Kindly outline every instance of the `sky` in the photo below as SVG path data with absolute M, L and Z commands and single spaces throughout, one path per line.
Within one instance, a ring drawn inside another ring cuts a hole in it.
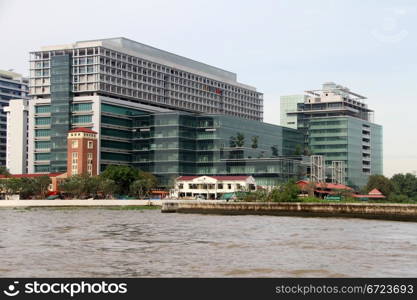
M 0 0 L 0 69 L 11 69 L 28 76 L 29 51 L 39 50 L 41 46 L 67 44 L 77 41 L 123 36 L 165 50 L 237 73 L 238 81 L 254 86 L 264 94 L 264 122 L 279 124 L 279 99 L 281 95 L 298 94 L 311 89 L 319 89 L 324 81 L 333 81 L 367 97 L 366 104 L 375 111 L 375 122 L 383 125 L 384 145 L 384 175 L 391 176 L 396 173 L 417 172 L 417 41 L 417 1 L 351 0 L 314 0 L 259 1 L 236 0 L 154 0 L 150 1 L 66 0 Z

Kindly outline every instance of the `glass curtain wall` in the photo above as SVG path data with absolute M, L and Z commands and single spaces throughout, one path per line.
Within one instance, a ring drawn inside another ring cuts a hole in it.
M 51 136 L 50 171 L 53 172 L 66 172 L 67 164 L 67 134 L 70 129 L 71 115 L 71 101 L 72 97 L 71 86 L 71 54 L 66 54 L 64 55 L 56 55 L 51 58 L 51 128 L 50 132 Z

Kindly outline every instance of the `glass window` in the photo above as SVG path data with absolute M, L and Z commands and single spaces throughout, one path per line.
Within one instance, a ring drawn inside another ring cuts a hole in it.
M 47 113 L 51 112 L 51 106 L 47 105 L 43 105 L 39 106 L 36 106 L 35 109 L 35 113 Z
M 35 121 L 35 125 L 47 125 L 51 124 L 51 118 L 47 117 L 39 117 L 41 118 L 36 118 Z
M 71 146 L 73 149 L 78 148 L 78 140 L 73 140 L 71 144 L 73 146 Z M 74 152 L 73 155 L 78 153 Z
M 76 116 L 72 116 L 72 123 L 91 123 L 92 121 L 92 116 L 90 115 L 78 115 Z

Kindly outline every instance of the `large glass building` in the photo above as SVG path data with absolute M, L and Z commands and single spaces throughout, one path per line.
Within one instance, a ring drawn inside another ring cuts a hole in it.
M 174 178 L 183 175 L 252 175 L 263 185 L 271 185 L 297 176 L 303 173 L 301 156 L 295 156 L 295 149 L 303 144 L 303 135 L 296 130 L 268 124 L 262 122 L 263 105 L 262 94 L 252 87 L 237 82 L 236 74 L 123 38 L 79 42 L 70 45 L 47 47 L 31 53 L 31 67 L 30 90 L 32 98 L 29 105 L 29 149 L 28 168 L 30 173 L 66 171 L 66 132 L 75 127 L 90 128 L 98 133 L 98 172 L 113 164 L 130 165 L 155 174 L 163 185 L 169 185 Z
M 202 115 L 174 112 L 170 113 L 147 114 L 134 117 L 133 154 L 133 164 L 139 168 L 150 172 L 162 178 L 163 182 L 168 183 L 170 179 L 183 175 L 251 175 L 255 177 L 258 185 L 273 185 L 291 178 L 298 178 L 300 174 L 300 157 L 294 157 L 297 146 L 303 144 L 303 135 L 296 130 L 270 124 L 222 115 Z
M 367 182 L 369 175 L 376 174 L 382 174 L 383 170 L 382 161 L 382 126 L 373 123 L 373 112 L 364 102 L 365 97 L 355 93 L 342 86 L 330 82 L 323 84 L 322 90 L 307 91 L 304 100 L 300 102 L 301 96 L 290 97 L 286 96 L 281 98 L 285 106 L 296 108 L 285 112 L 285 116 L 281 116 L 281 125 L 288 126 L 288 120 L 295 122 L 297 129 L 303 132 L 305 145 L 314 155 L 323 155 L 327 169 L 327 181 L 331 180 L 333 162 L 342 162 L 344 167 L 343 173 L 345 174 L 344 182 L 353 187 L 363 187 Z
M 255 177 L 259 185 L 273 185 L 291 178 L 298 178 L 304 173 L 301 158 L 294 150 L 303 144 L 303 136 L 298 130 L 246 119 L 223 115 L 213 115 L 172 111 L 147 105 L 143 105 L 103 96 L 86 97 L 74 97 L 70 110 L 69 120 L 72 127 L 86 127 L 98 132 L 99 156 L 99 172 L 111 164 L 131 165 L 154 174 L 159 177 L 161 185 L 170 185 L 173 179 L 181 175 L 244 175 L 249 174 Z M 54 169 L 52 161 L 59 162 L 53 155 L 52 122 L 52 101 L 43 99 L 31 102 L 30 111 L 34 117 L 30 123 L 29 139 L 33 139 L 30 159 L 32 168 L 28 172 L 50 172 L 64 169 Z

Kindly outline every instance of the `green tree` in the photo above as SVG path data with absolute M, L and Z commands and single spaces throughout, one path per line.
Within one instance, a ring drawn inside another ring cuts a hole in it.
M 138 179 L 139 179 L 139 171 L 133 167 L 127 166 L 113 165 L 109 165 L 101 175 L 102 178 L 109 179 L 114 181 L 118 187 L 118 193 L 125 193 L 129 190 L 131 183 Z
M 274 188 L 271 192 L 270 195 L 271 200 L 275 202 L 297 202 L 298 200 L 298 196 L 300 192 L 300 190 L 297 184 L 292 180 L 291 180 L 285 184 L 279 186 Z
M 410 173 L 406 173 L 408 174 L 395 174 L 391 179 L 391 181 L 393 185 L 393 190 L 396 195 L 404 195 L 408 197 L 409 198 L 417 198 L 417 177 Z
M 33 196 L 38 196 L 36 189 L 35 182 L 35 178 L 31 178 L 21 177 L 23 178 L 19 178 L 20 182 L 20 190 L 19 195 L 20 193 L 20 199 L 28 199 Z
M 279 155 L 278 146 L 276 145 L 274 145 L 271 147 L 272 157 L 278 157 Z
M 33 194 L 38 195 L 42 198 L 40 199 L 45 199 L 48 192 L 49 185 L 51 184 L 51 179 L 49 176 L 45 175 L 43 176 L 36 177 L 31 181 L 31 185 L 30 183 L 33 193 Z
M 235 148 L 236 146 L 236 138 L 235 136 L 231 136 L 229 140 L 229 144 L 230 148 Z
M 297 156 L 302 154 L 302 149 L 301 145 L 297 144 L 294 151 L 294 155 L 298 155 Z
M 0 166 L 0 175 L 6 175 L 4 176 L 9 177 L 11 175 L 8 169 L 4 166 Z
M 251 144 L 252 148 L 256 149 L 257 147 L 258 149 L 258 143 L 259 137 L 257 136 L 252 136 L 252 146 Z
M 240 194 L 238 198 L 238 201 L 249 202 L 267 202 L 268 200 L 268 195 L 269 195 L 268 191 L 261 189 L 254 191 Z
M 245 137 L 243 133 L 238 132 L 236 138 L 236 147 L 243 147 L 245 142 Z
M 111 196 L 112 195 L 117 192 L 118 188 L 116 183 L 113 180 L 100 177 L 100 192 L 103 193 L 104 197 L 106 198 L 110 198 Z
M 80 198 L 83 195 L 85 188 L 83 180 L 84 180 L 82 176 L 78 175 L 74 175 L 74 176 L 69 177 L 62 181 L 59 186 L 59 190 L 71 196 L 76 198 Z
M 3 181 L 3 189 L 6 195 L 9 195 L 20 194 L 20 192 L 22 188 L 22 181 L 19 179 L 21 178 L 8 178 Z
M 146 172 L 140 171 L 139 174 L 139 178 L 130 184 L 130 193 L 135 196 L 139 198 L 148 195 L 151 189 L 157 185 L 157 181 L 155 176 L 151 174 Z
M 382 175 L 372 175 L 368 177 L 368 182 L 365 188 L 365 191 L 369 193 L 374 188 L 378 189 L 381 193 L 387 197 L 394 191 L 394 187 L 392 183 L 389 179 Z

